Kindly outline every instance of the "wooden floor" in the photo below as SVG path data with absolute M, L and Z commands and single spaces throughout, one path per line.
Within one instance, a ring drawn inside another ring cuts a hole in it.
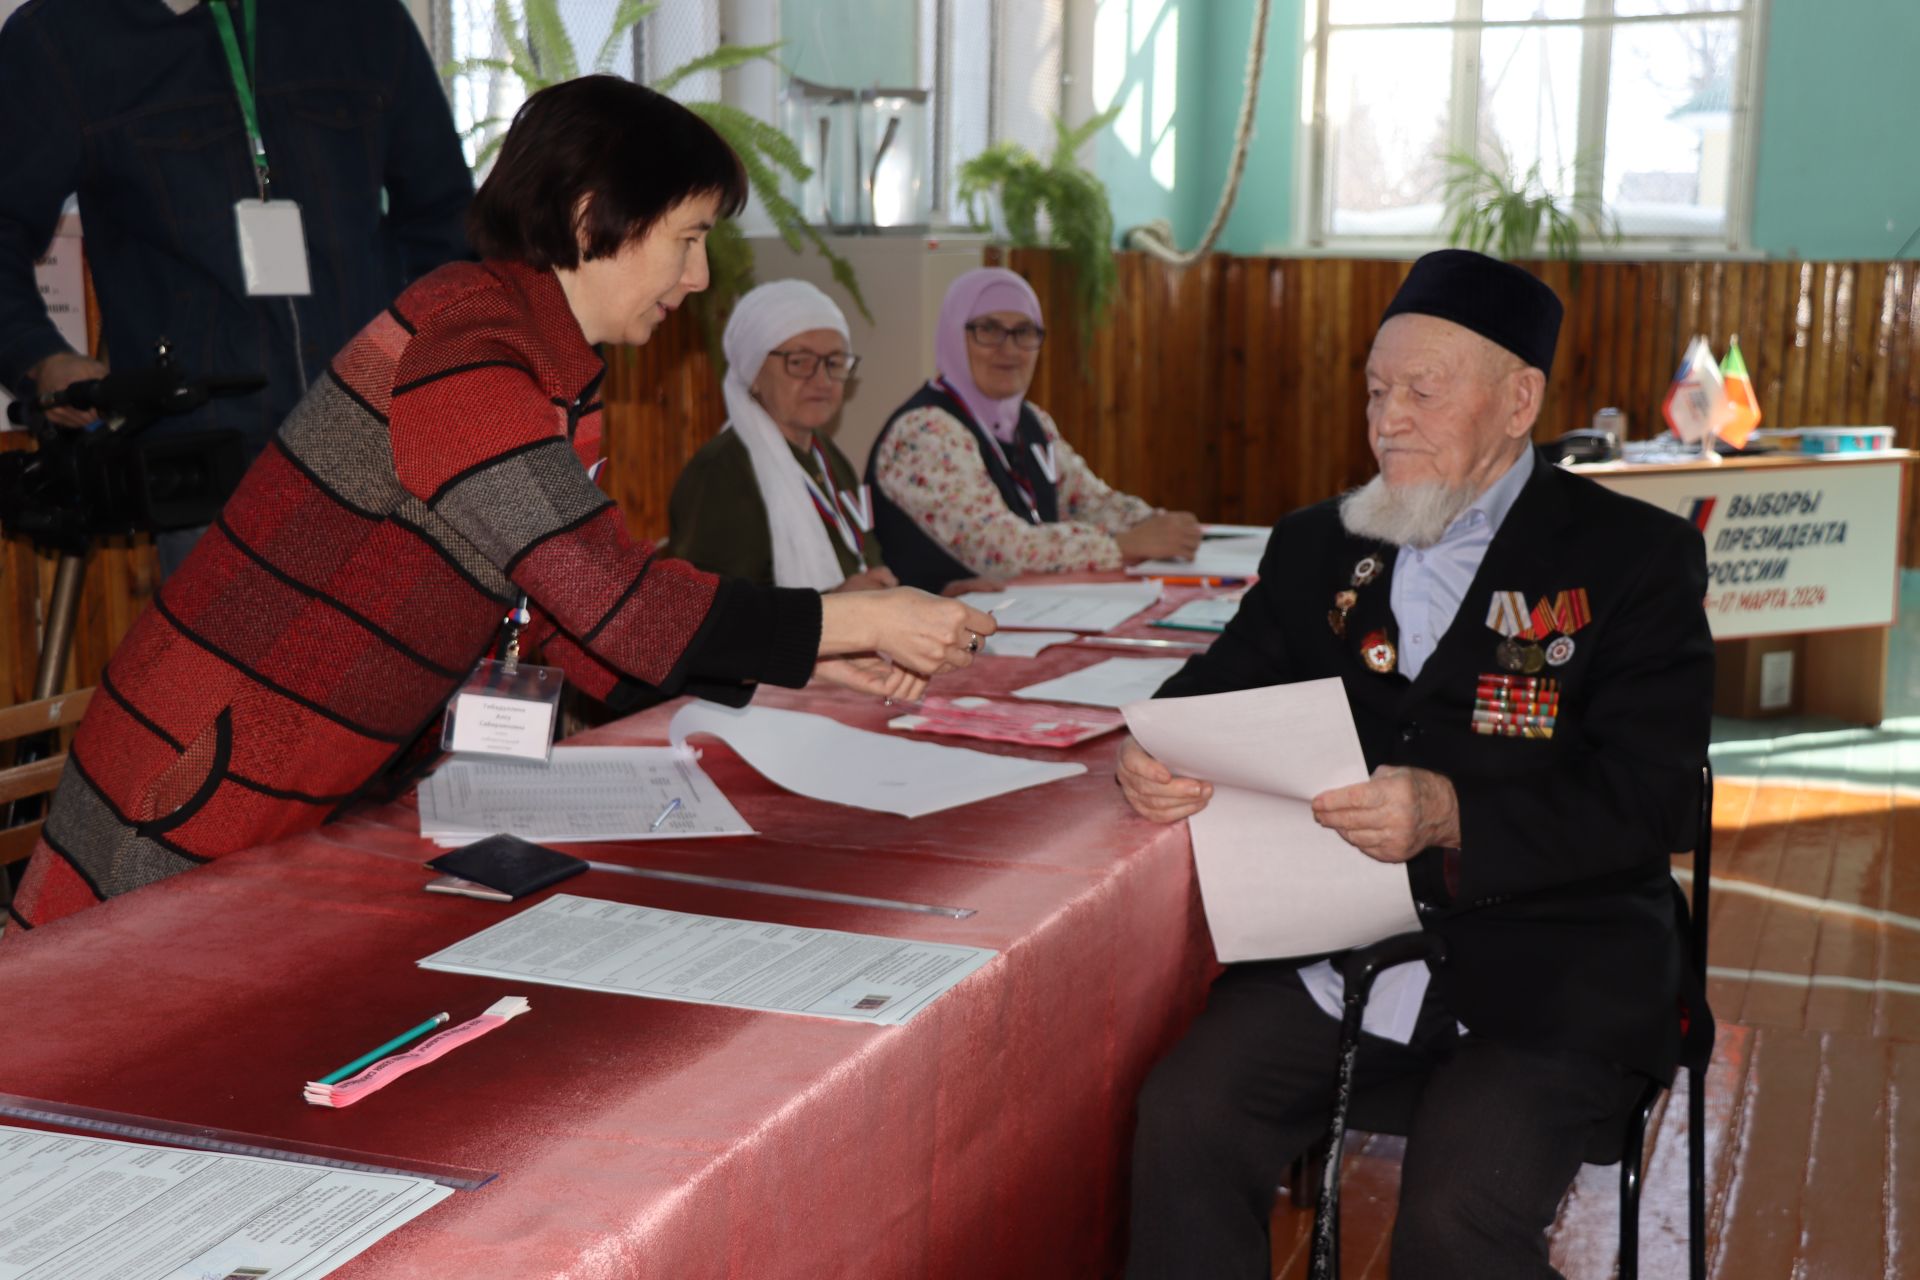
M 1713 755 L 1717 777 L 1710 943 L 1710 998 L 1721 1028 L 1707 1086 L 1709 1274 L 1719 1280 L 1887 1280 L 1920 1276 L 1920 607 L 1920 575 L 1910 574 L 1890 674 L 1888 720 L 1874 731 L 1803 722 L 1717 722 Z M 1640 1276 L 1655 1280 L 1686 1277 L 1686 1081 L 1656 1115 L 1642 1210 Z M 1358 1133 L 1350 1138 L 1344 1187 L 1343 1277 L 1384 1278 L 1402 1140 Z M 1551 1236 L 1553 1262 L 1571 1280 L 1607 1280 L 1617 1274 L 1619 1167 L 1588 1167 L 1570 1192 Z M 1311 1216 L 1282 1202 L 1274 1218 L 1275 1275 L 1303 1279 Z M 1676 873 L 1689 883 L 1689 859 L 1678 859 Z

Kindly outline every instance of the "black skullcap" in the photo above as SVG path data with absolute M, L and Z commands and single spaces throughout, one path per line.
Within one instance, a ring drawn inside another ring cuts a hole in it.
M 1519 357 L 1524 363 L 1550 375 L 1564 306 L 1548 284 L 1518 266 L 1467 249 L 1442 249 L 1420 257 L 1381 317 L 1381 324 L 1402 313 L 1424 314 L 1449 321 L 1480 335 Z

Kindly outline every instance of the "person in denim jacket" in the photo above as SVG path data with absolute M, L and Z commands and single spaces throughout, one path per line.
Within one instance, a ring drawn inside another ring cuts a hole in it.
M 254 457 L 333 355 L 410 281 L 449 261 L 469 257 L 462 224 L 473 187 L 442 87 L 414 23 L 399 0 L 255 0 L 256 30 L 246 32 L 242 4 L 219 0 L 30 0 L 0 27 L 0 380 L 18 394 L 51 392 L 106 372 L 102 364 L 70 350 L 48 318 L 32 272 L 69 194 L 77 194 L 108 362 L 120 371 L 146 367 L 163 336 L 186 377 L 259 374 L 266 389 L 161 420 L 153 432 L 237 429 Z M 260 195 L 249 135 L 212 10 L 224 4 L 243 48 L 253 44 L 253 86 L 273 197 L 300 205 L 312 290 L 304 297 L 250 297 L 243 281 L 234 205 Z M 198 534 L 161 535 L 162 572 L 175 568 Z M 75 427 L 91 415 L 62 409 L 54 419 Z

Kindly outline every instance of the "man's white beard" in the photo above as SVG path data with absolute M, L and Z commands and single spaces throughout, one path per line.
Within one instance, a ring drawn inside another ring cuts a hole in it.
M 1378 474 L 1366 485 L 1345 495 L 1340 502 L 1340 515 L 1345 528 L 1355 535 L 1390 544 L 1424 548 L 1434 545 L 1477 497 L 1477 490 L 1470 487 L 1451 487 L 1439 482 L 1391 487 Z

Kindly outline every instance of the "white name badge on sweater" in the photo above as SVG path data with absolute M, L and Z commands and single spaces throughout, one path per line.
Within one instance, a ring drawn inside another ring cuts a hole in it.
M 442 748 L 451 752 L 550 761 L 564 674 L 559 668 L 483 659 L 455 694 L 449 705 L 443 729 Z
M 311 293 L 309 268 L 300 209 L 296 201 L 244 199 L 234 205 L 244 282 L 249 296 L 306 296 Z

